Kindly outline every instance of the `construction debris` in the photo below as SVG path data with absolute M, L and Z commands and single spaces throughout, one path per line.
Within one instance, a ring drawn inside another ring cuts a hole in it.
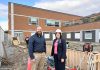
M 6 46 L 5 51 L 6 49 L 7 54 L 7 58 L 1 58 L 1 65 L 0 70 L 26 70 L 27 66 L 27 62 L 28 56 L 27 48 L 23 47 L 22 45 L 18 45 L 18 47 L 13 47 L 15 46 L 9 47 Z
M 17 37 L 13 37 L 13 45 L 18 46 L 20 43 Z

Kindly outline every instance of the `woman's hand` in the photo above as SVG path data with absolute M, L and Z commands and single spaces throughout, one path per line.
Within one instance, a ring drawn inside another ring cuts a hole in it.
M 64 62 L 64 59 L 62 57 L 61 62 Z

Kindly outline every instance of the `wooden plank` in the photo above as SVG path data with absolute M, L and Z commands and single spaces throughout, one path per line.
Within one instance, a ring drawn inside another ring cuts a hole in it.
M 100 61 L 98 64 L 97 70 L 100 70 Z
M 100 70 L 100 53 L 98 54 L 88 53 L 88 54 L 85 52 L 77 51 L 69 49 L 68 48 L 67 53 L 68 60 L 67 63 L 68 67 L 73 67 L 78 65 L 79 67 L 80 65 L 81 70 L 89 70 L 90 68 L 88 64 L 89 62 L 90 55 L 92 54 L 92 58 L 95 59 L 90 62 L 95 63 L 94 65 L 93 63 L 92 70 Z M 95 58 L 95 56 L 96 56 L 96 57 Z M 97 56 L 98 56 L 98 57 L 97 58 Z
M 98 55 L 98 60 L 97 65 L 98 63 L 97 67 L 97 70 L 100 70 L 100 52 Z
M 67 61 L 67 65 L 68 67 L 70 62 L 69 61 L 69 51 L 71 50 L 67 49 L 67 58 L 66 63 Z

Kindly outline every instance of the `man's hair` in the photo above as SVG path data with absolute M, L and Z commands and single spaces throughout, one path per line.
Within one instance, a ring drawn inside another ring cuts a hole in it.
M 41 28 L 42 30 L 42 27 L 41 26 L 37 26 L 35 29 L 37 32 L 37 28 Z
M 37 26 L 37 28 L 40 27 L 42 26 Z

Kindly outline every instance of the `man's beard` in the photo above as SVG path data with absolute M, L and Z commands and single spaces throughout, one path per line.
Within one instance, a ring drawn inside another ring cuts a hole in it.
M 42 32 L 40 31 L 35 33 L 40 37 L 42 36 Z

